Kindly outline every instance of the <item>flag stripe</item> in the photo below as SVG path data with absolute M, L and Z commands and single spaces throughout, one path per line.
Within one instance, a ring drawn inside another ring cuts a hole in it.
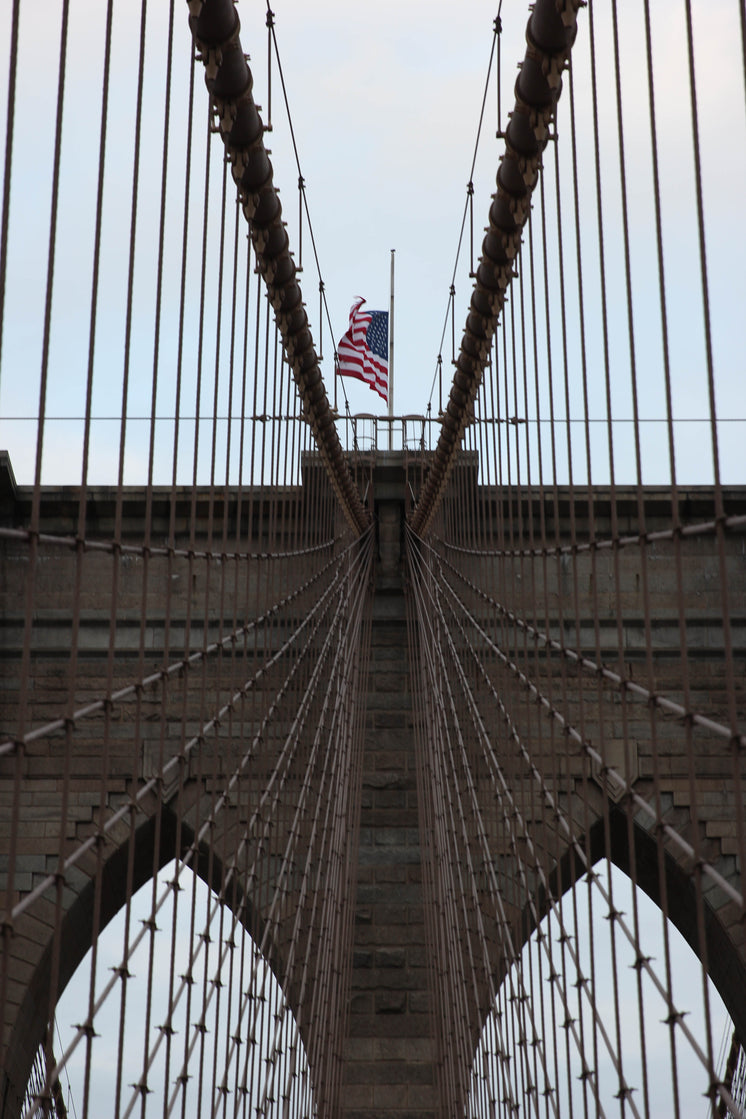
M 388 361 L 378 355 L 371 349 L 366 336 L 374 315 L 386 315 L 386 332 L 389 315 L 385 312 L 371 312 L 361 310 L 364 299 L 358 299 L 351 307 L 348 330 L 338 344 L 338 373 L 342 376 L 348 376 L 362 381 L 375 391 L 386 401 L 388 397 Z M 377 338 L 380 342 L 380 328 L 376 327 Z

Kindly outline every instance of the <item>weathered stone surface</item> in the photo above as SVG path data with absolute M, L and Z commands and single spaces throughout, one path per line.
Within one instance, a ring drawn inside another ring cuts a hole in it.
M 401 567 L 401 520 L 406 503 L 388 475 L 381 513 L 381 561 L 375 598 L 368 692 L 348 1036 L 344 1047 L 341 1115 L 347 1119 L 436 1115 L 436 1067 L 424 916 L 412 700 Z M 475 558 L 470 572 L 475 583 L 555 638 L 615 668 L 622 666 L 655 692 L 681 700 L 681 638 L 687 651 L 690 704 L 721 719 L 727 690 L 719 568 L 708 542 L 692 536 L 682 543 L 684 619 L 673 580 L 671 542 L 649 543 L 642 572 L 639 549 L 620 548 L 617 568 L 610 553 L 524 559 L 513 570 L 493 558 Z M 648 708 L 598 688 L 597 681 L 556 665 L 543 678 L 571 722 L 584 724 L 588 736 L 645 797 L 650 797 L 657 771 L 663 820 L 682 836 L 699 835 L 701 851 L 727 882 L 741 884 L 741 856 L 734 772 L 744 764 L 695 728 L 690 732 L 696 758 L 694 821 L 686 729 L 674 720 L 656 719 L 653 743 Z M 100 697 L 109 646 L 114 651 L 114 688 L 127 684 L 142 647 L 146 663 L 159 664 L 166 632 L 164 597 L 171 601 L 170 640 L 183 644 L 188 611 L 197 642 L 218 637 L 217 622 L 194 614 L 209 588 L 213 601 L 226 594 L 226 612 L 238 611 L 232 561 L 226 558 L 192 580 L 187 560 L 152 559 L 146 574 L 140 557 L 123 557 L 115 621 L 109 619 L 107 557 L 87 555 L 79 653 L 74 684 L 76 702 L 83 704 Z M 91 731 L 71 760 L 65 845 L 93 833 L 100 806 L 115 811 L 157 770 L 160 742 L 179 742 L 184 716 L 189 734 L 200 726 L 185 679 L 173 678 L 166 703 L 144 692 L 137 719 L 128 707 L 111 712 L 108 775 L 102 782 L 103 713 L 90 719 Z M 68 553 L 39 563 L 27 720 L 33 726 L 57 716 L 68 695 L 72 560 Z M 21 897 L 57 868 L 62 731 L 28 746 L 21 778 L 13 896 Z M 619 798 L 607 774 L 569 747 L 555 754 L 547 718 L 519 703 L 523 732 L 548 774 L 547 785 L 578 832 L 601 821 L 607 801 Z M 23 591 L 28 565 L 21 546 L 5 542 L 0 570 L 0 709 L 7 729 L 16 726 Z M 51 890 L 15 929 L 14 967 L 7 994 L 6 1043 L 54 927 L 55 909 Z M 744 1009 L 744 915 L 722 888 L 708 883 L 704 898 L 722 947 L 721 980 Z M 746 581 L 741 539 L 732 533 L 725 541 L 736 694 L 742 712 L 746 693 Z M 540 854 L 551 849 L 526 765 L 505 747 L 515 795 Z M 226 724 L 205 744 L 202 792 L 207 799 L 234 762 L 240 745 Z M 523 929 L 513 856 L 506 853 L 498 815 L 490 823 L 496 868 L 516 930 Z M 75 532 L 76 495 L 59 489 L 44 499 L 44 530 L 59 533 Z M 15 762 L 0 757 L 0 876 L 6 873 Z M 548 539 L 566 544 L 570 495 L 561 491 L 555 504 L 547 498 L 543 509 Z M 174 839 L 176 811 L 191 819 L 199 814 L 199 796 L 183 787 L 164 815 L 163 852 Z M 63 904 L 72 906 L 97 871 L 93 850 L 67 878 Z M 648 532 L 670 525 L 670 495 L 652 490 L 645 496 Z M 126 494 L 123 520 L 135 539 L 142 539 L 142 493 Z M 531 644 L 507 628 L 504 648 L 529 668 Z M 610 535 L 608 499 L 595 492 L 595 536 Z M 634 533 L 636 497 L 617 493 L 617 516 Z M 100 532 L 109 531 L 111 497 L 102 491 L 94 495 Z M 248 814 L 244 803 L 218 843 L 227 851 Z M 523 496 L 525 532 L 539 521 L 540 497 Z M 107 836 L 103 857 L 108 859 L 129 835 L 123 822 Z M 590 533 L 587 505 L 576 496 L 574 513 L 579 535 Z M 623 858 L 625 809 L 616 805 L 614 841 Z M 162 536 L 170 505 L 161 494 L 153 513 Z M 648 814 L 637 812 L 633 824 L 651 840 L 656 832 Z M 205 685 L 228 692 L 227 680 L 207 671 Z M 707 494 L 686 495 L 696 520 Z M 245 603 L 257 596 L 257 573 L 244 585 Z M 744 492 L 726 495 L 730 508 L 746 508 Z M 189 532 L 183 493 L 177 521 L 181 533 Z M 140 858 L 142 874 L 152 873 L 153 847 Z M 155 793 L 142 812 L 152 817 L 159 803 Z M 269 635 L 265 650 L 278 648 L 281 634 Z M 501 498 L 482 495 L 495 511 Z M 147 601 L 147 624 L 142 626 L 143 594 Z M 168 803 L 178 786 L 160 792 Z M 649 632 L 652 669 L 646 664 Z M 687 913 L 674 916 L 686 927 Z

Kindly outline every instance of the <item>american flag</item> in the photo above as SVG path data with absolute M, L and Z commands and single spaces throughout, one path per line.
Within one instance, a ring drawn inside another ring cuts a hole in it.
M 362 310 L 364 298 L 358 298 L 351 306 L 348 329 L 338 344 L 338 371 L 340 375 L 354 377 L 366 383 L 386 401 L 388 396 L 388 312 Z

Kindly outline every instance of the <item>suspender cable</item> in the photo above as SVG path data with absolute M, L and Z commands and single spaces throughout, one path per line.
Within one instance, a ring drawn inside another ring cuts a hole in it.
M 427 530 L 455 461 L 490 352 L 492 342 L 519 251 L 522 231 L 530 213 L 532 193 L 538 180 L 541 155 L 549 139 L 549 128 L 561 90 L 562 76 L 576 33 L 576 15 L 581 0 L 537 0 L 527 25 L 527 50 L 516 84 L 516 103 L 505 133 L 506 149 L 497 174 L 497 189 L 489 214 L 489 225 L 482 247 L 482 252 L 448 402 L 434 459 L 412 518 L 412 527 L 420 537 Z
M 204 65 L 206 85 L 213 99 L 214 110 L 247 221 L 260 272 L 265 281 L 287 356 L 323 461 L 351 528 L 361 535 L 369 520 L 343 455 L 319 365 L 283 221 L 281 204 L 273 180 L 273 168 L 263 141 L 264 126 L 252 95 L 253 79 L 239 39 L 240 22 L 232 0 L 189 0 L 190 27 Z

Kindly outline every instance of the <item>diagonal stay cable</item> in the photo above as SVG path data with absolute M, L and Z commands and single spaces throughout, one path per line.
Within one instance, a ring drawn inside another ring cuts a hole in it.
M 695 853 L 692 845 L 658 815 L 655 808 L 636 792 L 632 783 L 606 762 L 602 756 L 539 688 L 495 642 L 445 580 L 445 586 L 473 627 L 508 672 L 516 678 L 522 688 L 526 689 L 547 714 L 589 759 L 614 778 L 615 782 L 654 826 L 659 827 L 675 847 L 688 859 L 695 860 Z M 699 860 L 699 865 L 702 873 L 725 892 L 727 896 L 739 906 L 743 907 L 743 894 L 737 890 L 707 861 Z
M 442 579 L 437 582 L 431 565 L 427 564 L 422 553 L 413 546 L 410 532 L 408 554 L 419 623 L 429 640 L 422 641 L 422 656 L 429 669 L 433 690 L 438 696 L 437 710 L 443 710 L 443 697 L 436 683 L 435 660 L 439 661 L 441 669 L 440 674 L 447 689 L 452 722 L 458 739 L 462 766 L 472 805 L 473 818 L 479 822 L 478 838 L 486 872 L 490 896 L 495 909 L 494 917 L 502 931 L 503 939 L 502 947 L 507 957 L 515 964 L 519 958 L 519 952 L 515 945 L 486 839 L 486 833 L 481 810 L 476 797 L 476 785 L 466 754 L 463 731 L 454 700 L 454 694 L 446 664 L 445 650 L 449 651 L 451 660 L 456 666 L 462 688 L 462 694 L 466 700 L 476 730 L 480 735 L 479 711 L 461 667 L 441 600 L 441 595 L 435 593 L 431 583 L 442 584 Z M 440 633 L 445 635 L 445 640 L 437 637 L 432 625 L 432 616 L 440 620 Z M 451 786 L 458 787 L 454 769 L 453 780 L 445 783 L 447 797 L 451 797 Z M 496 993 L 493 987 L 491 970 L 488 966 L 488 983 L 494 1000 Z M 511 998 L 515 998 L 512 973 L 508 972 L 508 979 L 511 989 Z M 523 998 L 527 996 L 522 977 L 518 976 Z M 482 908 L 475 897 L 474 902 L 477 912 Z M 557 1114 L 556 1101 L 552 1095 L 553 1110 Z M 545 1066 L 543 1070 L 548 1084 L 549 1075 Z M 427 590 L 429 608 L 423 599 Z M 429 579 L 424 578 L 423 569 L 429 573 Z M 536 1026 L 532 1019 L 532 1026 L 536 1032 Z M 447 726 L 444 713 L 441 717 Z M 508 828 L 512 827 L 506 817 Z M 446 729 L 446 738 L 451 738 Z M 471 866 L 471 854 L 468 858 Z
M 705 1068 L 709 1067 L 706 1057 L 694 1036 L 685 1024 L 683 1015 L 672 1002 L 670 993 L 643 952 L 634 930 L 630 929 L 620 912 L 614 908 L 611 897 L 588 862 L 585 850 L 575 834 L 566 814 L 547 788 L 543 779 L 484 666 L 483 660 L 474 648 L 456 614 L 457 608 L 484 640 L 487 636 L 441 574 L 435 575 L 430 565 L 431 576 L 442 589 L 449 592 L 451 615 L 465 642 L 477 672 L 484 680 L 533 778 L 538 784 L 549 813 L 560 825 L 590 881 L 609 908 L 609 913 L 635 953 L 636 959 L 669 1009 L 670 1016 L 685 1037 L 693 1053 Z M 550 908 L 562 927 L 562 919 L 555 909 L 557 903 L 536 852 L 529 828 L 516 804 L 508 782 L 492 749 L 488 733 L 450 635 L 450 627 L 445 625 L 452 657 L 465 693 L 471 697 L 470 706 L 479 723 L 475 728 L 486 749 L 483 755 L 503 793 L 495 792 L 501 804 L 504 795 L 510 807 L 502 809 L 505 824 L 511 834 L 513 843 L 520 837 L 531 855 L 532 868 L 542 882 Z M 597 1011 L 574 948 L 567 946 L 579 977 L 578 986 L 589 1002 L 592 1013 L 596 1015 Z M 538 928 L 540 916 L 534 905 L 521 860 L 517 858 L 517 865 L 532 912 L 534 923 Z M 597 1021 L 611 1060 L 616 1064 L 613 1048 L 602 1023 Z M 730 1107 L 732 1101 L 726 1085 L 718 1084 L 716 1088 L 722 1100 Z M 585 751 L 600 760 L 590 748 Z M 636 796 L 635 801 L 643 805 L 642 799 Z M 514 829 L 517 824 L 521 835 Z
M 207 820 L 203 824 L 200 832 L 182 858 L 182 865 L 189 866 L 197 857 L 200 841 L 228 801 L 240 773 L 253 758 L 256 746 L 260 742 L 268 724 L 281 707 L 282 701 L 292 678 L 298 671 L 303 659 L 312 647 L 313 638 L 321 623 L 323 615 L 317 619 L 307 643 L 266 711 L 261 724 L 244 754 L 238 768 L 228 782 L 226 789 Z M 145 924 L 142 930 L 129 942 L 121 962 L 99 995 L 94 1005 L 93 1014 L 97 1014 L 105 1003 L 140 944 L 149 931 Z M 53 1070 L 54 1075 L 67 1064 L 88 1027 L 94 1024 L 86 1022 L 82 1026 Z M 334 599 L 331 592 L 338 588 L 339 583 L 336 579 L 319 600 L 318 607 L 330 598 L 325 610 L 334 607 Z M 201 733 L 187 744 L 179 757 L 186 756 L 188 751 L 201 741 L 211 728 L 206 724 Z M 221 887 L 221 897 L 226 895 L 235 872 L 235 862 L 229 870 Z M 169 883 L 154 906 L 153 917 L 161 909 L 172 887 Z M 200 953 L 203 942 L 200 938 L 197 948 L 191 947 L 189 964 L 190 970 Z M 287 642 L 260 672 L 265 673 L 287 649 Z M 317 608 L 313 609 L 293 635 L 291 641 L 307 626 Z M 171 1008 L 171 1013 L 179 1001 L 182 989 L 187 985 L 185 980 L 174 998 Z M 251 826 L 250 822 L 246 829 L 244 838 L 236 854 L 237 860 Z M 332 628 L 326 638 L 326 646 L 331 647 L 334 629 Z M 225 708 L 209 722 L 214 725 L 225 712 Z M 324 658 L 322 656 L 313 675 L 317 678 Z M 106 832 L 111 827 L 114 817 L 108 820 L 102 831 Z M 276 764 L 284 760 L 288 762 L 286 748 Z M 66 869 L 77 859 L 72 855 L 66 864 Z M 215 903 L 211 903 L 210 914 L 215 912 Z M 340 605 L 337 599 L 336 610 L 339 614 Z M 83 848 L 73 854 L 79 855 Z M 33 895 L 40 893 L 38 887 Z M 41 883 L 42 888 L 50 883 Z M 292 736 L 290 733 L 285 747 Z M 256 812 L 251 820 L 257 819 Z M 117 812 L 116 819 L 122 814 Z M 19 905 L 18 912 L 24 907 Z M 88 843 L 83 846 L 87 849 Z M 208 913 L 208 926 L 210 917 Z
M 53 720 L 28 732 L 20 738 L 0 742 L 0 757 L 14 753 L 20 744 L 27 744 L 63 730 L 71 724 L 75 725 L 81 720 L 105 711 L 115 705 L 136 699 L 143 689 L 154 687 L 175 676 L 179 676 L 207 658 L 237 644 L 240 638 L 245 638 L 252 632 L 269 621 L 306 591 L 331 568 L 338 564 L 340 556 L 330 558 L 325 566 L 279 601 L 266 609 L 264 613 L 250 620 L 223 637 L 168 665 L 74 711 L 71 715 Z M 348 545 L 348 551 L 357 545 Z
M 324 675 L 327 659 L 332 656 L 333 668 L 327 673 L 325 701 L 330 697 L 335 678 L 334 668 L 341 657 L 342 642 L 336 641 L 337 629 L 336 620 L 330 627 L 295 716 L 286 736 L 281 754 L 269 780 L 264 787 L 261 798 L 245 828 L 232 865 L 227 874 L 222 893 L 226 893 L 236 871 L 236 866 L 254 828 L 262 819 L 262 810 L 276 781 L 280 781 L 273 793 L 273 808 L 279 800 L 301 732 L 309 715 L 310 701 Z M 243 994 L 238 1018 L 243 1018 L 245 1008 L 251 1000 L 251 994 L 259 957 L 266 956 L 268 934 L 271 928 L 275 908 L 282 895 L 282 885 L 288 866 L 288 851 L 297 838 L 295 831 L 291 828 L 281 869 L 264 922 L 264 931 L 258 946 L 259 954 L 254 961 L 251 983 Z M 191 1052 L 204 1025 L 204 1016 L 212 996 L 212 991 L 206 1002 L 199 1022 L 193 1026 L 193 1035 L 188 1047 Z M 315 734 L 312 755 L 306 767 L 312 766 L 316 752 L 321 745 L 324 718 L 320 718 Z M 335 608 L 335 619 L 342 618 L 350 597 L 349 588 L 345 594 L 338 597 Z M 273 816 L 271 811 L 264 821 L 262 840 L 266 840 Z M 229 793 L 236 780 L 236 773 L 219 800 L 227 803 Z M 170 1099 L 167 1115 L 171 1113 L 178 1097 L 178 1086 Z M 255 873 L 257 857 L 256 853 L 246 876 L 251 879 Z M 201 828 L 202 836 L 206 835 L 212 825 L 212 819 L 207 819 Z M 219 970 L 230 947 L 227 942 L 217 966 Z M 226 1059 L 227 1065 L 236 1046 L 233 1038 Z M 365 585 L 365 567 L 358 581 L 358 587 Z M 252 751 L 264 728 L 264 724 L 252 743 Z M 186 1072 L 186 1063 L 177 1079 L 177 1086 Z M 198 954 L 200 949 L 192 947 L 190 961 Z M 302 785 L 306 794 L 312 786 L 307 780 Z M 160 1038 L 150 1055 L 152 1064 Z M 283 775 L 278 779 L 280 761 L 283 766 Z M 244 895 L 241 905 L 242 910 L 248 901 Z M 182 984 L 171 1011 L 180 997 Z M 296 807 L 296 813 L 301 811 L 302 801 Z M 212 817 L 220 809 L 217 805 Z M 214 912 L 218 903 L 218 898 L 213 907 Z
M 345 791 L 345 781 L 329 779 L 328 766 L 336 767 L 341 752 L 331 746 L 341 714 L 336 700 L 336 689 L 346 673 L 348 645 L 340 634 L 333 652 L 333 659 L 328 675 L 322 708 L 317 724 L 300 794 L 293 818 L 272 905 L 279 896 L 281 881 L 287 874 L 291 853 L 296 853 L 301 842 L 300 821 L 306 813 L 306 802 L 312 793 L 315 782 L 320 782 L 322 788 L 332 790 L 326 801 L 327 819 L 332 805 Z M 367 557 L 362 557 L 361 569 L 346 592 L 345 611 L 341 616 L 341 624 L 349 627 L 352 618 L 355 632 L 359 635 L 371 555 L 370 537 L 368 537 Z M 303 888 L 296 904 L 296 914 L 281 983 L 282 990 L 287 991 L 290 986 L 302 915 L 302 904 L 314 846 L 318 820 L 315 815 L 311 834 L 305 846 L 306 850 Z M 265 1080 L 264 1093 L 258 1112 L 266 1105 L 274 1083 L 274 1065 L 273 1075 Z M 323 769 L 321 775 L 312 779 L 318 753 L 323 756 Z M 277 1020 L 275 1030 L 275 1037 L 272 1049 L 276 1051 L 281 1023 Z M 319 858 L 317 883 L 321 881 L 323 859 Z M 330 725 L 325 722 L 332 706 Z
M 206 735 L 210 733 L 223 718 L 233 710 L 241 699 L 246 696 L 295 643 L 301 633 L 313 623 L 320 624 L 317 619 L 323 609 L 328 609 L 328 601 L 339 586 L 341 579 L 339 574 L 330 584 L 288 639 L 279 648 L 233 695 L 214 715 L 201 726 L 199 732 L 191 737 L 177 753 L 173 754 L 160 773 L 140 786 L 133 798 L 109 816 L 98 833 L 91 835 L 76 847 L 67 857 L 63 868 L 65 873 L 99 842 L 100 836 L 109 834 L 115 826 L 131 812 L 132 807 L 139 807 L 173 771 L 200 747 Z M 16 904 L 11 915 L 14 919 L 27 909 L 55 883 L 55 875 L 50 873 Z M 279 700 L 269 709 L 273 711 Z M 229 782 L 228 790 L 233 785 Z
M 429 595 L 430 601 L 430 612 L 421 601 L 425 579 L 417 572 L 419 577 L 413 579 L 418 605 L 421 625 L 431 612 L 440 615 L 450 658 L 456 669 L 463 695 L 466 699 L 475 729 L 480 739 L 491 746 L 478 706 L 463 671 L 439 597 L 435 598 L 431 588 Z M 503 936 L 502 949 L 512 964 L 517 964 L 521 954 L 514 942 L 509 920 L 505 911 L 487 843 L 485 830 L 483 823 L 478 832 L 490 887 L 489 894 L 496 911 L 495 916 Z M 502 781 L 503 792 L 511 806 L 510 814 L 502 805 L 502 796 L 496 788 L 495 794 L 501 805 L 505 824 L 510 834 L 515 838 L 514 824 L 510 821 L 513 816 L 520 821 L 521 817 L 508 786 L 503 777 Z M 457 726 L 458 720 L 452 696 L 452 690 L 446 670 L 442 642 L 432 642 L 443 665 L 443 676 L 451 698 L 452 716 Z M 467 781 L 477 819 L 481 814 L 476 798 L 476 791 L 472 780 Z M 531 896 L 521 861 L 516 860 L 526 895 L 530 900 Z M 512 970 L 508 970 L 506 978 L 511 987 L 511 998 L 515 999 Z M 543 1072 L 546 1084 L 551 1082 L 542 1053 Z M 558 994 L 569 1016 L 565 993 L 561 988 Z M 551 1099 L 554 1111 L 557 1115 L 556 1089 L 552 1089 Z M 409 552 L 414 571 L 416 571 L 415 561 L 416 549 L 410 547 Z M 434 575 L 432 567 L 427 565 L 433 579 L 442 589 L 443 581 Z M 517 977 L 525 999 L 527 995 L 520 973 Z M 464 751 L 462 763 L 466 772 L 470 772 Z M 529 1002 L 532 1028 L 536 1031 L 532 1008 Z M 536 861 L 533 869 L 541 875 L 541 865 Z M 484 755 L 489 765 L 492 759 L 487 751 Z M 420 554 L 420 567 L 425 566 L 425 561 Z M 582 1058 L 582 1050 L 575 1036 L 576 1044 Z M 609 1044 L 610 1057 L 614 1060 L 613 1050 Z M 423 642 L 426 651 L 431 647 L 428 643 Z M 503 776 L 498 764 L 498 776 Z M 532 846 L 528 837 L 530 851 Z M 462 736 L 459 729 L 459 741 Z
M 737 744 L 740 749 L 746 748 L 746 734 L 734 735 L 728 726 L 649 689 L 638 683 L 629 675 L 623 675 L 583 655 L 581 651 L 573 649 L 521 618 L 471 581 L 444 558 L 440 562 L 456 575 L 466 586 L 514 627 L 522 631 L 537 644 L 564 658 L 583 671 L 613 686 L 617 691 L 627 693 L 649 706 L 667 715 L 699 727 L 733 744 Z
M 450 603 L 451 614 L 468 648 L 477 673 L 482 677 L 507 727 L 510 736 L 516 743 L 533 779 L 538 785 L 549 815 L 557 820 L 573 849 L 575 857 L 584 868 L 588 880 L 607 905 L 610 919 L 614 920 L 635 954 L 637 965 L 645 972 L 668 1009 L 671 1020 L 683 1035 L 705 1070 L 709 1068 L 708 1060 L 694 1035 L 685 1024 L 684 1015 L 674 1004 L 669 990 L 652 967 L 650 958 L 645 956 L 637 936 L 624 920 L 622 913 L 614 907 L 612 898 L 589 863 L 586 852 L 565 811 L 550 791 L 488 673 L 481 658 L 470 642 L 462 623 L 457 621 L 454 604 Z M 477 704 L 473 700 L 473 709 L 478 714 L 480 725 L 478 729 L 481 738 L 488 747 L 482 755 L 494 774 L 510 807 L 502 809 L 505 823 L 509 830 L 522 884 L 528 898 L 535 926 L 539 928 L 540 916 L 529 891 L 522 862 L 517 856 L 516 840 L 520 838 L 532 856 L 531 868 L 537 875 L 545 892 L 549 907 L 562 927 L 562 918 L 556 911 L 557 901 L 537 855 L 528 824 L 517 807 L 508 782 L 492 749 L 490 739 Z M 576 951 L 571 946 L 567 948 L 578 974 L 578 986 L 588 1000 L 595 1017 L 596 1011 L 592 996 L 587 989 L 588 979 L 582 972 Z M 617 1064 L 602 1019 L 598 1019 L 597 1024 L 612 1060 Z M 716 1085 L 717 1090 L 728 1106 L 734 1105 L 724 1085 Z M 469 688 L 454 649 L 453 658 L 463 678 L 464 688 Z M 520 835 L 515 829 L 512 819 L 520 826 Z M 615 773 L 612 767 L 607 765 L 607 771 Z M 449 586 L 440 576 L 442 585 Z M 496 794 L 502 804 L 501 793 Z

